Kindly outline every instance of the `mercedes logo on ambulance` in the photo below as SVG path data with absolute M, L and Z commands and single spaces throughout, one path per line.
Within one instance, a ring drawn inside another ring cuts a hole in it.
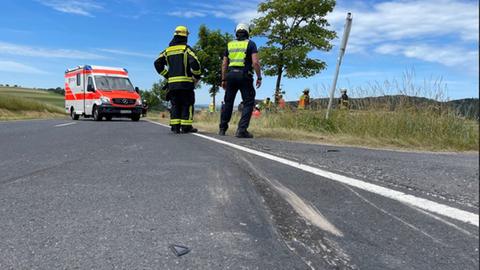
M 128 104 L 128 100 L 125 98 L 124 98 L 120 101 L 124 104 L 127 105 Z

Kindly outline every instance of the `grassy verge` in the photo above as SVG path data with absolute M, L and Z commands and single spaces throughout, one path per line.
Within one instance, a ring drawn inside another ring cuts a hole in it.
M 0 87 L 0 95 L 6 95 L 16 97 L 23 99 L 33 100 L 42 103 L 48 104 L 57 107 L 63 108 L 65 103 L 64 101 L 64 97 L 65 96 L 45 91 L 26 88 L 2 87 Z
M 63 108 L 63 98 L 62 96 L 49 93 L 45 93 L 38 91 L 19 89 L 0 89 L 0 120 L 36 119 L 43 118 L 59 118 L 66 117 Z
M 268 138 L 310 142 L 400 149 L 438 151 L 477 151 L 479 147 L 479 129 L 478 122 L 464 119 L 452 114 L 438 114 L 428 111 L 419 111 L 403 110 L 390 112 L 386 111 L 334 111 L 329 120 L 325 120 L 325 110 L 296 112 L 292 111 L 264 114 L 258 119 L 252 118 L 250 130 L 258 138 Z M 210 114 L 206 112 L 202 112 L 195 115 L 195 126 L 204 131 L 211 132 L 218 132 L 219 113 Z M 233 114 L 229 134 L 232 136 L 239 119 L 239 114 Z M 155 120 L 167 119 L 163 118 L 152 116 Z

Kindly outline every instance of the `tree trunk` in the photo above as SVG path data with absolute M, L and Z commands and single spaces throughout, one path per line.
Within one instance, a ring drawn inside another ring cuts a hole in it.
M 281 82 L 283 71 L 283 66 L 279 66 L 277 73 L 277 77 L 276 84 L 275 92 L 274 96 L 275 104 L 278 104 L 280 94 L 281 94 L 280 84 Z
M 216 105 L 215 107 L 216 103 L 216 99 L 215 101 L 216 97 L 216 93 L 215 92 L 212 96 L 212 102 L 214 107 L 214 111 L 216 111 Z

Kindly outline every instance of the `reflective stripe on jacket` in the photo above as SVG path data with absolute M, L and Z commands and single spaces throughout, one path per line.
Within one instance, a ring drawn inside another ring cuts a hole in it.
M 169 89 L 194 89 L 193 77 L 199 79 L 201 74 L 201 66 L 194 52 L 186 45 L 175 45 L 169 47 L 161 53 L 155 63 L 155 67 L 158 73 L 166 78 L 169 85 Z M 164 68 L 168 65 L 168 69 Z

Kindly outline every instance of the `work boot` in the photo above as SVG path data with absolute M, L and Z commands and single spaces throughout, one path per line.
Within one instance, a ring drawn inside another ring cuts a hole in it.
M 218 135 L 223 136 L 227 135 L 226 134 L 226 129 L 220 128 L 218 134 Z
M 235 137 L 240 138 L 253 138 L 253 135 L 246 130 L 237 130 Z
M 175 134 L 179 134 L 181 130 L 180 129 L 180 125 L 172 125 L 171 127 L 171 131 Z
M 198 129 L 193 127 L 194 126 L 182 126 L 182 133 L 197 133 L 198 131 Z

